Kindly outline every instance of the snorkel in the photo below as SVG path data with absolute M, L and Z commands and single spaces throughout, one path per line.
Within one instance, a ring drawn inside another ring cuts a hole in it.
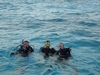
M 22 45 L 24 43 L 24 39 L 22 39 Z

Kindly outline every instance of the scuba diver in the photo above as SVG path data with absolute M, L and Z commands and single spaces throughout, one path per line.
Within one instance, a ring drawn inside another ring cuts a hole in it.
M 10 55 L 10 56 L 15 55 L 19 55 L 23 57 L 27 57 L 31 54 L 30 53 L 34 52 L 34 49 L 30 46 L 28 41 L 23 41 L 21 45 L 19 45 L 20 47 L 20 49 L 15 52 L 11 52 Z
M 61 60 L 66 59 L 67 60 L 70 56 L 71 58 L 71 49 L 69 48 L 64 48 L 64 44 L 63 43 L 59 43 L 58 46 L 59 50 L 57 51 L 58 59 L 59 60 Z
M 56 52 L 57 51 L 53 48 L 50 48 L 50 41 L 47 40 L 44 45 L 44 47 L 41 47 L 40 50 L 43 54 L 44 52 L 44 58 L 46 58 L 50 56 L 53 56 Z

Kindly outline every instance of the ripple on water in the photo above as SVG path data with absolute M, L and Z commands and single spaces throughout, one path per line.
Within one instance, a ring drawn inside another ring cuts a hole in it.
M 40 21 L 49 22 L 66 22 L 67 20 L 60 18 L 56 18 L 52 19 L 42 20 Z
M 73 35 L 78 36 L 91 37 L 93 36 L 92 32 L 88 31 L 84 29 L 77 29 L 79 30 L 71 31 L 72 36 Z
M 3 2 L 1 3 L 0 4 L 0 10 L 8 9 L 9 10 L 16 10 L 20 9 L 20 8 L 8 2 L 4 2 L 6 3 Z
M 93 22 L 89 22 L 81 21 L 79 23 L 80 25 L 84 25 L 90 27 L 97 26 L 97 24 Z
M 87 75 L 96 75 L 94 73 L 90 73 Z

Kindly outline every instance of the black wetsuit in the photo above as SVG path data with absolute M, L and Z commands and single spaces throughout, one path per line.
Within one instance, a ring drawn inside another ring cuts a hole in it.
M 61 58 L 67 59 L 71 56 L 71 52 L 70 54 L 71 49 L 69 48 L 63 48 L 65 49 L 60 49 L 57 51 L 57 55 L 59 55 L 59 58 L 57 59 L 63 59 Z
M 34 48 L 33 50 L 31 46 L 26 47 L 26 49 L 22 46 L 20 46 L 20 49 L 16 51 L 16 54 L 19 54 L 24 57 L 28 57 L 30 53 L 34 52 Z
M 48 48 L 42 47 L 41 46 L 40 51 L 46 55 L 43 57 L 47 57 L 51 56 L 56 53 L 56 50 L 53 48 Z

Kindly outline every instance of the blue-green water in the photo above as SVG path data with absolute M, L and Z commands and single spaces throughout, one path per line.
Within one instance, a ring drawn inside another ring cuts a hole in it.
M 100 1 L 98 0 L 88 0 L 90 1 L 84 0 L 0 0 L 0 75 L 51 75 L 100 75 Z M 69 61 L 65 64 L 58 64 L 54 61 L 55 59 L 56 58 L 51 58 L 47 60 L 43 59 L 41 53 L 36 53 L 44 44 L 45 40 L 50 40 L 51 44 L 51 47 L 55 47 L 58 50 L 57 46 L 59 42 L 63 42 L 66 48 L 67 47 L 72 46 L 72 53 L 73 59 Z M 15 51 L 14 48 L 18 45 L 20 44 L 22 39 L 29 40 L 30 44 L 35 46 L 35 52 L 28 58 L 24 58 L 10 57 L 9 54 L 11 51 Z

